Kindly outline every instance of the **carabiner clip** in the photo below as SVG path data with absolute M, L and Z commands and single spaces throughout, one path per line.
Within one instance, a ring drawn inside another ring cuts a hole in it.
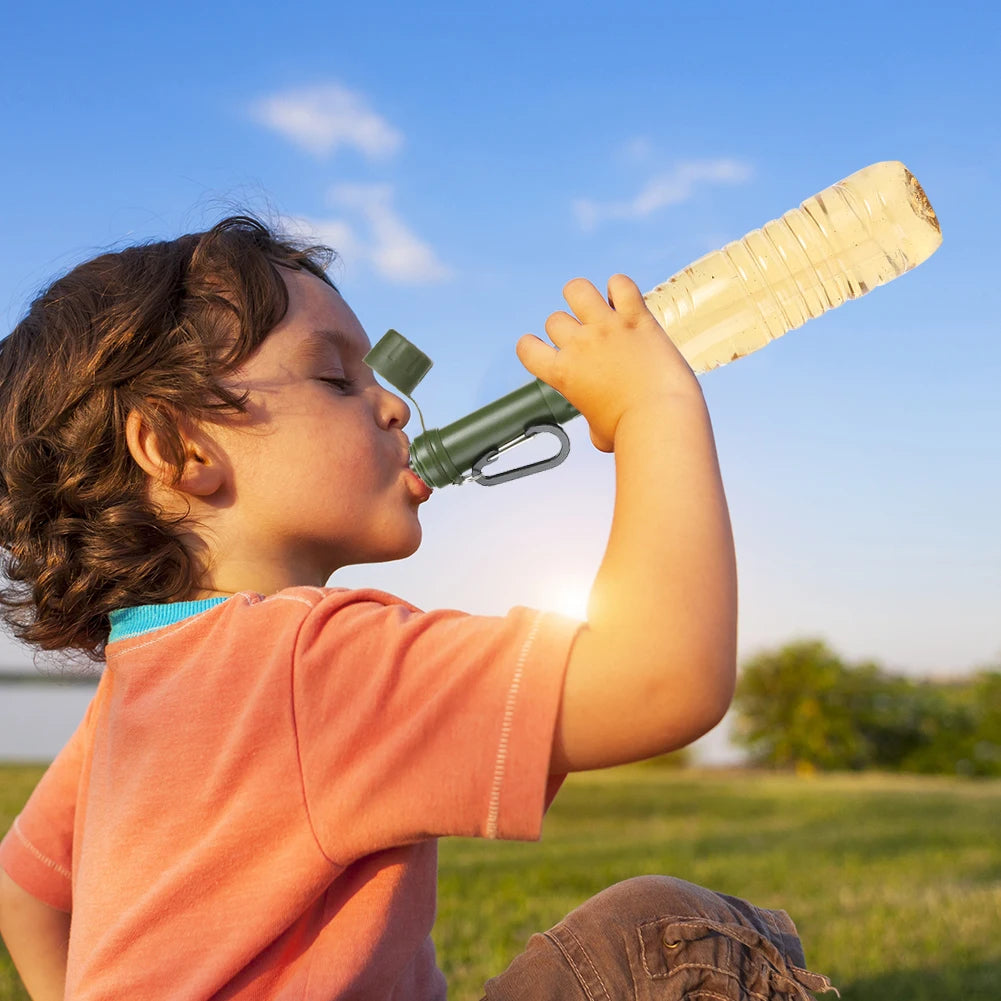
M 520 437 L 483 455 L 472 467 L 470 478 L 481 485 L 494 486 L 556 467 L 566 459 L 570 451 L 570 438 L 560 425 L 546 424 L 528 425 Z M 550 433 L 560 441 L 560 448 L 558 453 L 549 458 L 521 466 L 492 475 L 483 474 L 483 467 L 495 461 L 501 453 L 541 433 Z

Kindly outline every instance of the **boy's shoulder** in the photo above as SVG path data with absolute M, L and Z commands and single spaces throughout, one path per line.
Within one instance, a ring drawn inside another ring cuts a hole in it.
M 406 613 L 419 613 L 420 609 L 402 599 L 381 590 L 370 588 L 355 589 L 339 587 L 293 586 L 268 595 L 247 591 L 222 598 L 133 607 L 112 613 L 109 646 L 119 651 L 174 640 L 189 644 L 199 637 L 231 631 L 261 634 L 277 639 L 280 634 L 290 628 L 294 631 L 311 618 L 328 619 L 343 610 L 365 606 L 382 610 L 396 608 Z

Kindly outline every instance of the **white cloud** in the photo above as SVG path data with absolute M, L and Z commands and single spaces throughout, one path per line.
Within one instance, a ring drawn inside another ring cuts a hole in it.
M 433 249 L 410 229 L 397 212 L 394 205 L 394 191 L 391 185 L 355 183 L 335 186 L 329 193 L 330 203 L 349 212 L 353 222 L 342 218 L 316 219 L 301 217 L 284 220 L 291 232 L 332 246 L 346 262 L 366 261 L 386 280 L 404 284 L 421 284 L 437 282 L 451 277 L 452 271 L 439 260 Z
M 297 145 L 316 155 L 327 155 L 342 147 L 353 148 L 374 159 L 383 158 L 395 153 L 404 140 L 402 134 L 371 108 L 364 96 L 337 84 L 329 84 L 291 90 L 260 99 L 251 106 L 251 114 L 259 122 L 281 134 Z
M 679 163 L 672 171 L 653 177 L 636 196 L 627 201 L 598 201 L 591 199 L 578 199 L 573 204 L 574 212 L 581 227 L 586 230 L 592 229 L 601 222 L 612 220 L 624 220 L 645 218 L 665 207 L 682 203 L 690 199 L 698 187 L 707 184 L 739 184 L 747 181 L 753 174 L 749 165 L 733 159 L 719 159 L 711 161 L 696 161 Z

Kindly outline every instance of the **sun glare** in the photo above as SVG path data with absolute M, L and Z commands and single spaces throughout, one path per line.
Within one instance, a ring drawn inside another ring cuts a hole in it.
M 551 610 L 583 621 L 587 619 L 587 607 L 592 581 L 581 577 L 561 577 L 545 581 L 542 591 L 545 607 Z

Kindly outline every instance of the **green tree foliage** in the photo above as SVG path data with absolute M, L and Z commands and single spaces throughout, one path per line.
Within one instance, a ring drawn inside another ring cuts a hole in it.
M 822 642 L 808 639 L 757 655 L 743 665 L 735 700 L 737 712 L 734 739 L 747 749 L 754 764 L 803 770 L 857 770 L 872 768 L 893 771 L 1001 776 L 1001 671 L 982 671 L 968 678 L 945 682 L 890 675 L 871 662 L 848 666 Z

